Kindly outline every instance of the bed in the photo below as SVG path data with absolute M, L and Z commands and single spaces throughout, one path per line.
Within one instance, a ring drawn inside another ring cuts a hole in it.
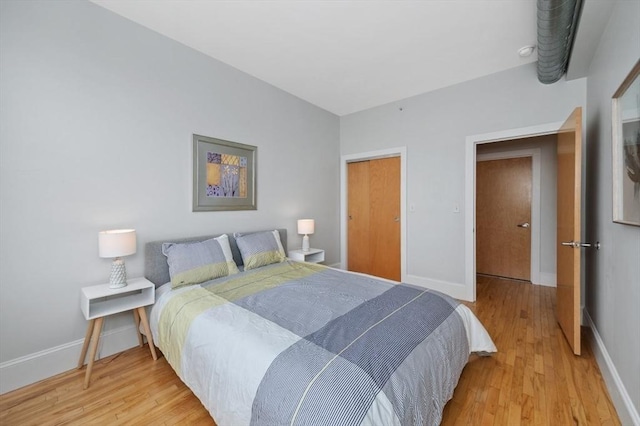
M 156 301 L 150 316 L 153 339 L 175 371 L 205 406 L 219 426 L 264 425 L 435 425 L 440 423 L 444 406 L 451 397 L 470 353 L 489 354 L 497 350 L 482 325 L 468 308 L 448 296 L 422 288 L 314 264 L 292 261 L 286 258 L 286 229 L 267 232 L 204 237 L 147 243 L 145 249 L 145 276 L 157 286 Z M 191 265 L 184 252 L 195 244 L 213 241 L 212 237 L 221 237 L 222 259 L 215 268 Z M 258 236 L 278 240 L 268 256 L 255 247 Z M 195 281 L 203 279 L 202 271 L 216 271 L 223 276 L 197 283 L 188 281 L 196 268 L 199 274 Z M 190 273 L 181 274 L 172 258 L 179 251 Z

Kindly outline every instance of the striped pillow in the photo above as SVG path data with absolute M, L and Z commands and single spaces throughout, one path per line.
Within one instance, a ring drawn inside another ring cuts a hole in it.
M 187 243 L 163 243 L 162 252 L 167 258 L 172 288 L 201 283 L 209 280 L 234 274 L 239 272 L 233 259 L 227 234 L 201 242 Z
M 270 231 L 247 234 L 235 234 L 235 239 L 243 260 L 245 270 L 253 269 L 270 264 L 283 262 L 286 258 L 283 247 L 281 243 L 279 231 Z

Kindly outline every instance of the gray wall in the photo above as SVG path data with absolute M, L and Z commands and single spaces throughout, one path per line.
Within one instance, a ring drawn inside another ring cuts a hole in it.
M 86 1 L 4 1 L 0 2 L 0 51 L 1 55 L 0 98 L 0 363 L 84 338 L 86 324 L 79 308 L 79 288 L 108 281 L 111 260 L 97 257 L 97 233 L 101 230 L 130 226 L 138 231 L 138 253 L 125 258 L 129 277 L 143 274 L 143 246 L 146 241 L 165 238 L 280 227 L 289 229 L 289 247 L 301 246 L 295 227 L 298 217 L 316 218 L 316 232 L 311 238 L 313 246 L 327 249 L 327 264 L 338 262 L 339 117 Z M 195 133 L 258 146 L 258 211 L 235 212 L 191 212 L 191 136 Z M 106 319 L 106 331 L 132 324 L 130 315 Z
M 552 85 L 542 85 L 536 78 L 536 64 L 533 63 L 390 104 L 346 116 L 340 118 L 340 150 L 342 155 L 400 146 L 407 146 L 407 204 L 415 206 L 415 211 L 407 213 L 407 272 L 409 276 L 463 285 L 465 277 L 464 251 L 465 237 L 465 141 L 467 136 L 564 121 L 575 107 L 586 105 L 586 80 L 561 81 Z M 460 213 L 452 213 L 455 204 L 460 206 Z
M 593 59 L 587 79 L 587 134 L 586 153 L 587 157 L 586 194 L 586 231 L 588 240 L 599 240 L 602 244 L 601 251 L 587 251 L 586 309 L 600 336 L 637 413 L 640 412 L 640 227 L 612 223 L 612 153 L 611 98 L 640 56 L 640 2 L 618 1 Z M 613 389 L 613 381 L 610 375 L 605 374 L 609 389 Z M 612 397 L 620 404 L 620 395 L 612 391 Z M 631 420 L 622 417 L 623 424 L 631 424 Z
M 519 139 L 508 141 L 483 144 L 477 145 L 477 155 L 527 149 L 540 149 L 540 229 L 536 231 L 540 233 L 540 272 L 548 279 L 556 276 L 556 234 L 557 214 L 556 210 L 557 200 L 557 136 L 552 134 L 530 138 Z M 555 278 L 551 281 L 555 284 Z M 549 281 L 543 284 L 551 284 Z

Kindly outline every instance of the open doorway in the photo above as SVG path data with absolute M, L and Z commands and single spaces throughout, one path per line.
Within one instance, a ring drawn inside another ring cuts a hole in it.
M 539 136 L 476 145 L 476 273 L 520 280 L 541 285 L 556 286 L 556 236 L 557 134 L 548 134 Z
M 466 212 L 465 225 L 465 300 L 476 301 L 476 244 L 475 235 L 476 213 L 475 209 L 476 185 L 476 155 L 478 145 L 488 144 L 547 135 L 556 135 L 557 175 L 556 181 L 557 195 L 556 218 L 556 280 L 557 319 L 575 355 L 580 355 L 580 316 L 582 277 L 582 255 L 580 249 L 592 245 L 581 242 L 582 218 L 583 177 L 582 134 L 582 107 L 576 107 L 562 123 L 551 123 L 525 128 L 513 129 L 492 133 L 468 136 L 466 140 L 465 175 L 466 188 L 465 193 Z
M 475 209 L 476 185 L 476 160 L 477 148 L 483 145 L 520 140 L 547 135 L 558 135 L 559 129 L 563 126 L 563 122 L 550 122 L 543 124 L 521 128 L 516 128 L 494 132 L 467 136 L 465 147 L 465 262 L 465 284 L 462 299 L 470 301 L 476 301 L 476 243 L 475 239 L 476 213 Z M 532 220 L 535 221 L 535 209 Z

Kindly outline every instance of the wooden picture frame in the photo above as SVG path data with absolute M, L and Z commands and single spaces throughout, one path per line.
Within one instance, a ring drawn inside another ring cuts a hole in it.
M 257 147 L 254 146 L 193 134 L 193 211 L 216 211 L 257 210 L 256 170 L 257 154 Z
M 612 101 L 612 139 L 613 179 L 613 222 L 636 226 L 640 226 L 640 59 L 614 94 Z

